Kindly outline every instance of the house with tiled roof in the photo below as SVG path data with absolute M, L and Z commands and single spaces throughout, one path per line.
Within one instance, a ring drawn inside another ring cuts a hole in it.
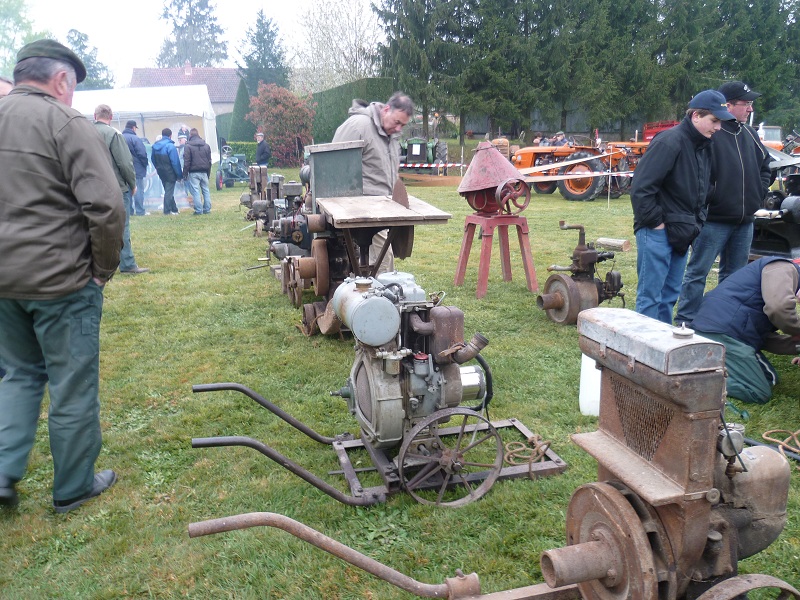
M 183 68 L 134 68 L 130 84 L 131 88 L 148 87 L 206 85 L 214 111 L 217 116 L 232 113 L 240 79 L 236 68 L 193 67 L 187 60 Z

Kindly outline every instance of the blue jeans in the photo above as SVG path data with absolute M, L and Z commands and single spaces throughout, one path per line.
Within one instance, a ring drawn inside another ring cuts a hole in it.
M 136 176 L 136 186 L 137 190 L 133 197 L 134 203 L 134 214 L 138 216 L 142 216 L 145 214 L 144 199 L 144 178 Z
M 208 175 L 204 172 L 190 172 L 186 181 L 190 191 L 193 200 L 194 214 L 207 214 L 211 212 L 211 202 Z
M 735 271 L 747 265 L 753 234 L 753 223 L 734 225 L 706 222 L 700 234 L 692 244 L 691 256 L 688 262 L 681 290 L 676 319 L 677 324 L 684 322 L 689 323 L 695 318 L 702 301 L 707 277 L 717 256 L 721 257 L 718 279 L 718 284 Z
M 123 245 L 120 254 L 120 262 L 119 267 L 120 271 L 129 271 L 135 269 L 137 266 L 132 250 L 130 234 L 130 220 L 132 201 L 130 191 L 124 191 L 123 196 L 125 211 L 125 225 L 123 235 Z
M 103 302 L 103 290 L 91 280 L 84 288 L 60 298 L 49 300 L 26 300 L 0 299 L 0 360 L 7 373 L 0 387 L 0 474 L 18 482 L 25 473 L 30 452 L 34 443 L 45 387 L 49 388 L 48 428 L 54 471 L 53 500 L 66 500 L 86 494 L 92 489 L 95 462 L 101 449 L 101 431 L 99 417 L 99 334 Z
M 642 228 L 635 232 L 637 243 L 637 269 L 638 279 L 635 311 L 668 324 L 672 324 L 673 307 L 678 298 L 687 259 L 687 255 L 680 256 L 673 251 L 667 240 L 666 229 L 652 229 Z

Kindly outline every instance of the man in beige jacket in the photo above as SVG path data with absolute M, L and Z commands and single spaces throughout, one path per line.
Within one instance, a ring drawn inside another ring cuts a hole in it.
M 364 195 L 391 196 L 399 171 L 400 148 L 398 139 L 401 131 L 413 116 L 414 108 L 413 103 L 408 96 L 398 91 L 385 104 L 374 102 L 369 104 L 355 99 L 349 111 L 349 117 L 335 132 L 333 142 L 365 140 L 366 144 L 362 152 L 362 178 Z M 375 263 L 387 239 L 387 229 L 376 234 L 373 238 L 369 253 L 370 264 Z M 380 273 L 394 270 L 392 249 L 389 248 L 378 272 Z

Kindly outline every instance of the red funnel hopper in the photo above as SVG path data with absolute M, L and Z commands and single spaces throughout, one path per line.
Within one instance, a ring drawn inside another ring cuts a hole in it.
M 490 142 L 485 141 L 478 144 L 475 155 L 470 164 L 457 190 L 461 194 L 483 190 L 491 190 L 493 194 L 495 189 L 509 179 L 524 179 L 520 173 Z

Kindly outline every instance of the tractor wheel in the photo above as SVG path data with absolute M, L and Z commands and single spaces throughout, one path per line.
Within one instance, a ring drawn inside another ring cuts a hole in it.
M 632 179 L 624 174 L 623 176 L 612 176 L 610 182 L 611 185 L 609 194 L 611 199 L 616 199 L 627 193 L 630 187 Z M 629 168 L 627 160 L 623 158 L 617 163 L 617 170 L 620 172 L 626 172 Z
M 557 188 L 557 181 L 543 181 L 539 182 L 534 182 L 531 186 L 533 190 L 536 194 L 542 194 L 542 195 L 554 193 Z M 548 164 L 552 160 L 539 158 L 534 161 L 534 166 L 540 166 L 543 164 Z M 554 175 L 558 173 L 557 169 L 552 171 L 546 171 L 538 174 L 543 175 Z
M 216 187 L 217 191 L 218 191 L 222 190 L 223 184 L 223 175 L 221 171 L 217 171 L 216 182 Z
M 568 201 L 590 201 L 595 199 L 600 192 L 604 180 L 600 177 L 590 175 L 590 173 L 604 171 L 603 165 L 599 159 L 594 159 L 562 167 L 559 171 L 559 175 L 573 175 L 586 173 L 587 177 L 560 180 L 557 185 L 561 193 Z M 594 156 L 588 152 L 583 151 L 572 154 L 567 158 L 570 160 Z
M 534 182 L 531 186 L 533 190 L 536 194 L 550 194 L 554 193 L 557 188 L 557 181 L 543 181 L 541 182 Z

